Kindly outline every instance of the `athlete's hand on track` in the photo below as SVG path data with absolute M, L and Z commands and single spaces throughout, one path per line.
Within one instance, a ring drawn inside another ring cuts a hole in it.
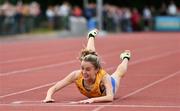
M 93 99 L 85 99 L 87 100 L 83 100 L 75 102 L 70 102 L 70 104 L 90 104 L 94 102 Z

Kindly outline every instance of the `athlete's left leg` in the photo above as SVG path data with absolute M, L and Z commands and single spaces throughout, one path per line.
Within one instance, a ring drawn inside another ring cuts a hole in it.
M 126 72 L 128 67 L 128 63 L 131 56 L 131 54 L 129 50 L 127 50 L 123 52 L 120 56 L 120 57 L 123 61 L 122 60 L 121 64 L 119 64 L 116 70 L 111 76 L 115 81 L 116 82 L 115 86 L 116 84 L 115 88 L 115 92 L 118 90 L 120 83 L 121 78 L 123 78 Z
M 88 33 L 87 40 L 88 38 L 88 40 L 86 48 L 86 50 L 90 50 L 94 52 L 96 51 L 95 46 L 95 39 L 98 33 L 98 30 L 96 29 L 92 30 Z

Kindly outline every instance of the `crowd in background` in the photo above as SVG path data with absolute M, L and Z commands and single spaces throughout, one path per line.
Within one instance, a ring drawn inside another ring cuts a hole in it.
M 40 6 L 37 2 L 33 2 L 30 4 L 24 4 L 21 2 L 19 2 L 15 5 L 11 4 L 10 2 L 6 1 L 5 3 L 0 6 L 0 33 L 1 35 L 12 34 L 23 33 L 32 31 L 33 28 L 36 27 L 37 21 L 36 19 L 38 18 L 41 12 L 40 7 Z
M 33 2 L 29 4 L 25 4 L 21 2 L 19 2 L 15 5 L 14 5 L 9 2 L 6 2 L 0 6 L 0 35 L 14 34 L 21 33 L 25 33 L 30 32 L 38 28 L 46 28 L 50 30 L 71 30 L 70 27 L 70 17 L 83 18 L 87 21 L 87 29 L 94 28 L 92 27 L 97 27 L 98 21 L 97 23 L 96 4 L 94 3 L 90 3 L 83 9 L 82 7 L 76 6 L 71 6 L 71 4 L 67 2 L 53 6 L 52 5 L 48 6 L 44 14 L 41 10 L 41 6 L 37 2 Z M 103 9 L 103 14 L 102 12 L 103 18 L 103 30 L 104 30 L 108 32 L 118 32 L 122 31 L 122 32 L 145 31 L 149 31 L 153 30 L 154 24 L 154 17 L 157 16 L 180 16 L 180 10 L 178 6 L 172 1 L 167 4 L 163 3 L 162 4 L 159 8 L 153 7 L 155 6 L 146 6 L 142 9 L 140 9 L 129 7 L 121 7 L 109 4 L 104 4 Z

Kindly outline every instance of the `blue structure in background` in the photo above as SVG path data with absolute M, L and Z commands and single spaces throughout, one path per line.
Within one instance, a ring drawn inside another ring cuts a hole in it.
M 96 18 L 93 17 L 89 19 L 87 24 L 88 30 L 93 30 L 91 29 L 97 28 L 97 22 Z
M 158 31 L 180 31 L 180 17 L 178 16 L 157 16 L 159 17 L 155 17 L 155 30 Z

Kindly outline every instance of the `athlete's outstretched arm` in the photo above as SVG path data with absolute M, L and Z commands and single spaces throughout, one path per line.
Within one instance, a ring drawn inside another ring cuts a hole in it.
M 58 82 L 54 85 L 48 89 L 46 97 L 43 101 L 45 103 L 54 102 L 54 99 L 52 99 L 53 94 L 59 90 L 74 82 L 74 81 L 76 78 L 76 71 L 75 71 L 71 73 L 63 79 Z

